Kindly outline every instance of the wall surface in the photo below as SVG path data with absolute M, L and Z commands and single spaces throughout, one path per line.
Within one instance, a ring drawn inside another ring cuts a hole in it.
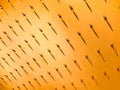
M 120 90 L 120 28 L 120 0 L 0 0 L 0 86 L 1 90 Z

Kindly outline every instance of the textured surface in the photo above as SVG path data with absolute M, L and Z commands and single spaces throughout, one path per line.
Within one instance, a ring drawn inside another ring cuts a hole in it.
M 118 0 L 8 0 L 0 0 L 0 86 L 1 90 L 63 90 L 120 90 L 120 54 L 120 1 Z

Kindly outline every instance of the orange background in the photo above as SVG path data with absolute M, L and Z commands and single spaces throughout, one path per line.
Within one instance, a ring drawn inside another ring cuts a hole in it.
M 120 54 L 120 24 L 120 1 L 116 0 L 111 0 L 107 1 L 107 3 L 103 0 L 86 0 L 92 9 L 93 13 L 89 10 L 87 6 L 83 0 L 60 0 L 60 3 L 56 0 L 33 0 L 35 1 L 29 0 L 11 0 L 8 2 L 5 0 L 0 0 L 0 4 L 3 6 L 4 10 L 0 9 L 0 18 L 3 22 L 0 22 L 0 36 L 7 45 L 7 47 L 0 41 L 0 63 L 6 68 L 4 69 L 0 68 L 0 77 L 4 78 L 4 79 L 8 84 L 6 85 L 0 78 L 0 82 L 2 85 L 0 90 L 13 90 L 11 89 L 20 90 L 16 87 L 19 86 L 23 90 L 27 90 L 22 86 L 23 82 L 30 90 L 34 89 L 29 85 L 28 81 L 31 81 L 36 90 L 55 90 L 56 87 L 59 90 L 64 90 L 63 85 L 65 86 L 67 90 L 76 90 L 71 84 L 72 82 L 78 90 L 120 90 L 119 81 L 120 83 L 120 72 L 117 71 L 117 68 L 120 68 L 120 59 L 118 55 L 117 57 L 110 45 L 113 44 L 119 56 Z M 112 32 L 102 16 L 106 16 L 113 29 Z M 40 17 L 39 20 L 32 10 L 30 9 L 29 5 L 32 5 L 37 13 Z M 76 18 L 70 9 L 69 6 L 70 4 L 73 8 L 74 12 L 76 13 L 79 18 L 79 22 Z M 100 39 L 97 38 L 89 26 L 91 24 L 94 28 Z M 85 45 L 81 38 L 78 36 L 77 32 L 80 32 L 83 37 L 87 43 L 87 45 Z M 8 25 L 12 26 L 19 37 L 16 37 L 14 33 L 9 29 Z M 26 52 L 28 54 L 26 55 L 17 47 L 18 44 L 20 44 Z M 7 52 L 13 57 L 16 62 L 14 64 L 6 54 Z M 68 28 L 63 24 L 61 20 L 58 16 L 59 13 L 62 17 L 62 18 L 67 24 Z M 32 26 L 28 23 L 24 16 L 22 16 L 22 13 L 25 13 L 27 17 L 31 22 Z M 25 32 L 22 31 L 19 26 L 14 20 L 18 20 L 23 28 L 24 28 Z M 48 24 L 49 21 L 58 34 L 56 35 L 52 30 Z M 57 43 L 61 48 L 65 52 L 65 57 L 56 46 Z M 28 73 L 27 76 L 20 67 L 20 64 L 24 66 Z M 75 52 L 66 41 L 65 39 L 69 39 L 71 43 L 75 49 Z M 102 54 L 105 59 L 105 63 L 97 52 L 97 50 L 100 50 Z M 92 67 L 85 57 L 87 54 L 94 66 Z M 72 73 L 72 75 L 69 74 L 63 65 L 66 64 Z M 53 55 L 55 56 L 56 60 L 54 60 L 48 52 L 47 49 L 50 49 Z M 80 71 L 73 61 L 75 59 L 80 66 L 82 70 Z M 40 43 L 40 47 L 31 36 L 33 34 Z M 11 49 L 15 49 L 18 54 L 21 58 L 20 59 L 13 53 Z M 48 63 L 47 65 L 40 56 L 39 54 L 43 54 Z M 58 68 L 60 72 L 63 76 L 63 80 L 55 70 L 55 68 Z M 40 64 L 41 68 L 39 68 L 31 58 L 35 58 L 38 63 Z M 15 67 L 22 74 L 22 78 L 14 71 Z M 33 51 L 28 47 L 24 40 L 27 40 L 32 47 Z M 38 29 L 41 28 L 44 34 L 48 37 L 49 41 L 44 38 L 43 34 Z M 28 61 L 34 70 L 34 72 L 30 70 L 30 69 L 26 63 Z M 55 80 L 54 82 L 46 72 L 51 72 L 52 76 L 53 76 Z M 47 85 L 39 75 L 43 75 L 46 80 L 47 80 L 48 84 Z M 3 32 L 3 31 L 7 32 L 12 41 L 9 40 Z M 41 87 L 32 79 L 37 78 L 41 85 Z M 4 57 L 10 65 L 9 67 L 1 58 Z M 17 79 L 16 81 L 8 72 L 12 72 Z M 4 75 L 8 75 L 12 82 L 11 84 Z M 87 88 L 80 82 L 81 78 L 87 86 Z M 49 11 L 47 11 L 43 5 L 43 3 L 48 7 Z M 97 81 L 98 85 L 91 78 L 93 75 L 96 81 Z M 107 72 L 108 77 L 104 76 L 104 72 Z M 5 14 L 4 9 L 8 13 L 9 17 Z M 10 2 L 12 3 L 15 9 L 11 7 Z M 108 79 L 109 76 L 110 82 Z

